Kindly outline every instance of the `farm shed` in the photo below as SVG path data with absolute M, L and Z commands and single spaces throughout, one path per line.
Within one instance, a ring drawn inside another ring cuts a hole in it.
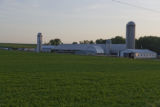
M 125 50 L 120 52 L 120 57 L 125 57 L 139 59 L 148 59 L 157 58 L 157 53 L 147 49 L 127 49 Z

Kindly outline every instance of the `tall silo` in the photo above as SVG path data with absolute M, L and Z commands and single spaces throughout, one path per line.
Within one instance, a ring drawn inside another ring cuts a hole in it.
M 126 48 L 129 49 L 135 49 L 135 27 L 136 27 L 135 23 L 131 21 L 131 22 L 128 23 L 126 27 Z
M 38 33 L 37 38 L 37 52 L 41 52 L 42 50 L 42 33 Z

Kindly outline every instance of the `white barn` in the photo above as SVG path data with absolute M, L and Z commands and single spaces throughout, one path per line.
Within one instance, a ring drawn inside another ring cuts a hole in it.
M 125 50 L 120 52 L 120 57 L 125 57 L 137 59 L 150 59 L 157 58 L 157 53 L 147 49 L 127 49 Z

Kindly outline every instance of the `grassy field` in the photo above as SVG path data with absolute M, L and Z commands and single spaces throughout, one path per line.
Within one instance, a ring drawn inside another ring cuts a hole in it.
M 91 56 L 62 55 L 42 53 L 39 54 L 35 53 L 29 53 L 10 51 L 0 51 L 0 106 L 7 106 L 14 107 L 18 106 L 23 107 L 74 107 L 156 107 L 160 106 L 160 61 L 156 60 L 140 60 L 124 59 L 103 57 Z
M 0 47 L 9 48 L 35 48 L 36 46 L 36 44 L 23 44 L 9 43 L 0 43 Z

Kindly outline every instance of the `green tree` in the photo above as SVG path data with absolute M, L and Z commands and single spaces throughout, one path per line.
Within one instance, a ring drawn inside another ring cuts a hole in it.
M 52 45 L 58 45 L 62 44 L 62 41 L 60 39 L 56 38 L 57 39 L 53 39 L 49 41 L 49 44 Z
M 85 41 L 81 41 L 78 43 L 83 44 L 93 44 L 95 43 L 91 40 L 83 40 Z
M 105 44 L 106 42 L 106 40 L 104 39 L 97 39 L 96 42 L 96 44 Z
M 72 44 L 79 44 L 77 42 L 73 42 Z
M 149 49 L 156 52 L 160 54 L 160 37 L 154 36 L 143 36 L 145 37 L 140 37 L 136 42 L 136 48 L 141 49 Z
M 111 39 L 113 44 L 125 44 L 125 38 L 124 38 L 120 36 L 116 36 L 116 37 Z
M 125 38 L 124 38 L 120 36 L 117 36 L 111 39 L 111 40 L 113 44 L 125 44 Z M 106 43 L 106 39 L 97 39 L 96 42 L 96 44 L 105 44 Z
M 92 40 L 88 43 L 90 44 L 94 44 L 96 43 Z

